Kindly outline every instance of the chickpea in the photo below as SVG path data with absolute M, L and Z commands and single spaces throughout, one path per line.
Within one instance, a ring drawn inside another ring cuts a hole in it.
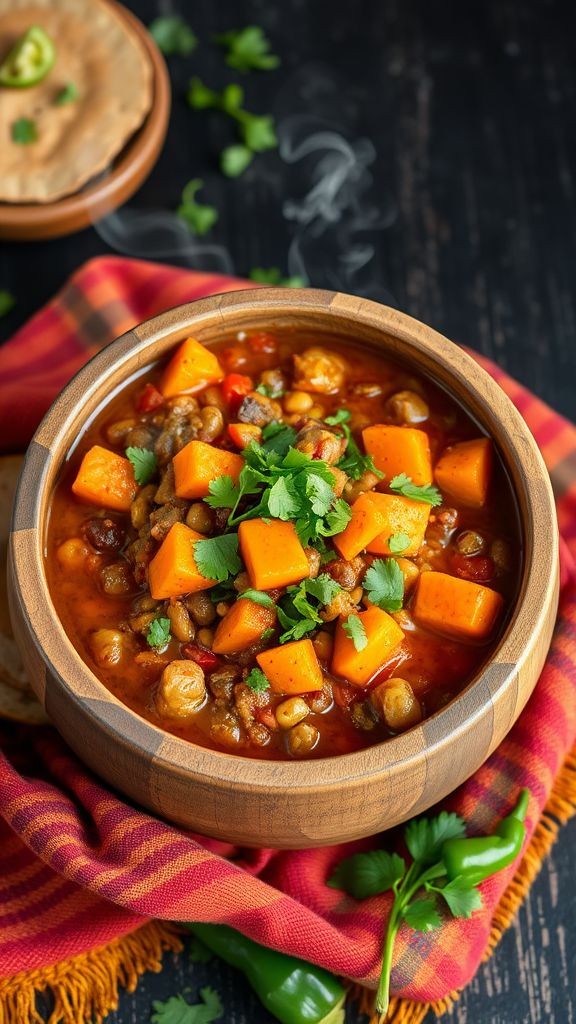
M 211 649 L 214 639 L 214 630 L 207 628 L 203 627 L 197 631 L 196 638 L 199 644 L 206 648 Z
M 229 602 L 222 601 L 217 603 L 216 608 L 216 612 L 219 617 L 223 618 L 227 613 L 230 609 L 231 605 Z
M 211 511 L 204 501 L 194 502 L 190 507 L 186 516 L 186 525 L 197 532 L 206 535 L 211 533 L 213 529 L 213 519 Z
M 415 563 L 409 559 L 404 557 L 396 557 L 395 560 L 402 572 L 404 579 L 404 587 L 405 593 L 408 593 L 415 583 L 419 575 L 419 570 Z
M 320 630 L 313 639 L 313 645 L 319 659 L 328 662 L 331 656 L 333 648 L 333 638 L 331 634 L 324 630 Z
M 353 395 L 360 398 L 370 398 L 377 397 L 382 394 L 382 386 L 375 382 L 359 382 L 354 384 L 351 390 Z
M 128 418 L 115 422 L 106 428 L 106 437 L 108 442 L 114 446 L 119 446 L 124 443 L 129 432 L 136 422 L 134 418 Z
M 83 568 L 86 558 L 89 553 L 89 549 L 86 543 L 79 537 L 73 537 L 65 541 L 58 547 L 57 554 L 58 560 L 63 568 L 67 570 L 77 570 Z
M 210 598 L 204 591 L 192 594 L 186 598 L 186 606 L 192 617 L 198 626 L 203 627 L 209 626 L 216 620 L 216 611 Z
M 324 418 L 325 413 L 325 409 L 320 403 L 314 403 L 308 411 L 308 414 L 311 418 L 320 420 Z
M 346 615 L 355 610 L 357 602 L 361 599 L 363 589 L 359 587 L 350 593 L 343 590 L 339 591 L 335 596 L 323 610 L 319 612 L 321 619 L 325 622 L 333 621 L 341 615 Z
M 293 697 L 282 702 L 277 706 L 275 712 L 278 725 L 283 729 L 289 729 L 296 725 L 309 715 L 310 710 L 309 707 L 304 699 L 300 697 Z
M 290 754 L 295 757 L 304 756 L 312 751 L 318 742 L 319 736 L 319 732 L 317 728 L 309 723 L 305 722 L 301 722 L 292 728 L 287 735 L 287 746 Z
M 211 406 L 219 409 L 221 413 L 226 413 L 226 405 L 221 388 L 217 386 L 209 386 L 200 394 L 200 402 L 202 406 Z
M 153 506 L 156 490 L 156 486 L 152 483 L 142 488 L 137 494 L 130 507 L 130 514 L 132 525 L 136 530 L 141 529 L 147 522 Z
M 486 543 L 482 535 L 472 530 L 467 530 L 461 532 L 456 539 L 456 547 L 458 552 L 466 556 L 471 556 L 479 554 L 484 550 Z
M 185 660 L 175 660 L 165 667 L 161 676 L 155 700 L 157 710 L 160 716 L 172 718 L 186 718 L 197 713 L 206 701 L 206 688 L 203 669 L 193 661 Z
M 391 421 L 400 424 L 414 424 L 423 422 L 429 418 L 429 408 L 427 403 L 420 395 L 413 391 L 405 390 L 393 394 L 386 402 L 386 412 Z
M 352 503 L 362 494 L 374 489 L 378 483 L 380 479 L 376 474 L 369 470 L 366 470 L 357 481 L 350 480 L 345 484 L 343 493 L 347 501 Z
M 243 571 L 235 578 L 234 583 L 234 589 L 239 593 L 243 592 L 251 587 L 250 580 L 247 572 Z
M 221 410 L 215 406 L 205 406 L 200 412 L 201 428 L 198 435 L 200 440 L 204 442 L 210 442 L 214 440 L 224 431 L 224 419 Z
M 110 565 L 104 566 L 100 569 L 99 576 L 100 584 L 104 593 L 113 596 L 117 596 L 128 593 L 134 586 L 134 579 L 130 568 L 126 562 L 118 562 Z
M 396 732 L 401 732 L 417 724 L 422 718 L 422 710 L 409 682 L 398 677 L 393 677 L 376 687 L 370 694 L 370 698 L 374 707 L 384 720 L 387 726 Z
M 156 613 L 152 611 L 147 611 L 130 617 L 130 627 L 132 631 L 146 635 L 150 625 L 157 617 Z
M 126 436 L 124 443 L 127 446 L 146 448 L 150 448 L 154 439 L 154 434 L 145 424 L 137 424 L 131 428 Z
M 89 641 L 90 648 L 93 656 L 98 665 L 104 668 L 119 664 L 124 654 L 127 637 L 125 634 L 117 630 L 102 628 L 91 634 Z
M 272 397 L 278 397 L 286 391 L 287 383 L 285 376 L 279 369 L 264 370 L 260 375 L 259 383 L 265 386 Z
M 313 398 L 307 392 L 301 391 L 291 391 L 283 399 L 284 410 L 290 414 L 300 414 L 308 412 L 314 406 Z
M 185 643 L 194 639 L 195 632 L 195 628 L 191 620 L 190 615 L 182 601 L 176 601 L 169 605 L 167 611 L 167 615 L 170 621 L 172 633 L 178 641 Z

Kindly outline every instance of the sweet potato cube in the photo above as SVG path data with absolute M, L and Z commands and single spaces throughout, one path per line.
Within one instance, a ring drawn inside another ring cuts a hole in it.
M 371 554 L 390 555 L 389 540 L 392 535 L 402 532 L 410 538 L 410 544 L 404 551 L 394 553 L 409 557 L 417 553 L 423 541 L 431 510 L 431 505 L 400 496 L 373 492 L 369 492 L 366 497 L 375 504 L 384 522 L 383 531 L 367 544 L 367 549 Z
M 366 428 L 362 431 L 365 449 L 373 458 L 375 465 L 384 475 L 383 485 L 387 484 L 394 476 L 404 473 L 418 486 L 431 484 L 433 480 L 429 442 L 426 432 L 417 429 L 399 426 L 377 424 Z
M 149 582 L 151 595 L 156 601 L 208 589 L 217 581 L 205 577 L 201 574 L 194 559 L 194 542 L 206 539 L 200 534 L 181 523 L 174 523 L 148 567 Z
M 436 464 L 434 472 L 436 482 L 440 488 L 458 501 L 470 507 L 479 508 L 485 504 L 488 492 L 492 469 L 493 455 L 492 443 L 487 437 L 458 443 L 447 448 Z
M 129 460 L 96 444 L 84 455 L 77 475 L 72 485 L 72 492 L 82 500 L 91 504 L 118 511 L 128 511 L 138 489 L 132 465 Z
M 182 393 L 198 391 L 210 384 L 218 383 L 224 379 L 224 372 L 216 356 L 193 338 L 188 338 L 179 346 L 166 367 L 160 381 L 159 389 L 165 398 L 170 398 Z
M 287 694 L 299 694 L 321 690 L 323 685 L 323 674 L 311 639 L 305 639 L 275 647 L 256 655 L 258 664 L 269 680 L 271 690 L 276 693 Z
M 477 583 L 450 576 L 444 573 L 429 571 L 421 574 L 418 581 L 412 612 L 417 624 L 431 630 L 460 640 L 485 641 L 490 635 L 503 608 L 503 598 L 499 593 Z
M 247 598 L 239 597 L 222 619 L 217 627 L 212 647 L 213 651 L 218 654 L 230 654 L 243 651 L 259 640 L 265 630 L 275 625 L 276 614 L 274 609 L 265 607 Z
M 377 505 L 368 494 L 362 494 L 356 499 L 351 508 L 352 514 L 351 518 L 343 532 L 335 536 L 333 540 L 335 546 L 344 559 L 350 560 L 367 548 L 369 542 L 379 535 L 384 527 L 384 520 Z
M 368 643 L 363 650 L 357 651 L 352 640 L 344 633 L 343 624 L 348 616 L 341 617 L 336 629 L 331 671 L 356 686 L 365 686 L 400 645 L 404 637 L 403 631 L 389 614 L 372 604 L 367 610 L 358 614 L 365 630 Z
M 310 569 L 306 555 L 292 523 L 276 520 L 272 520 L 267 523 L 262 519 L 253 519 L 241 522 L 238 530 L 240 549 L 252 586 L 257 589 L 266 590 L 293 584 L 309 576 Z
M 240 455 L 217 448 L 204 442 L 192 440 L 174 456 L 173 461 L 176 496 L 183 498 L 200 498 L 208 495 L 210 482 L 227 474 L 237 482 L 245 461 Z

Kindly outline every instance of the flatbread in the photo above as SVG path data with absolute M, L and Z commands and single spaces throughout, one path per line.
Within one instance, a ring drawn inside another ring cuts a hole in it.
M 45 203 L 73 193 L 107 168 L 143 122 L 152 105 L 152 66 L 143 45 L 113 4 L 100 0 L 0 0 L 0 59 L 4 58 L 18 37 L 33 24 L 41 26 L 53 40 L 57 51 L 55 65 L 43 81 L 29 88 L 0 88 L 0 201 Z M 11 137 L 11 125 L 23 117 L 36 122 L 38 140 L 28 144 L 16 144 Z M 74 83 L 78 91 L 78 100 L 61 106 L 55 104 L 56 97 L 68 83 Z

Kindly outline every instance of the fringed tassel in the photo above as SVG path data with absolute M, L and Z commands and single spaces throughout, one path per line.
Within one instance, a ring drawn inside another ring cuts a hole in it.
M 561 827 L 576 814 L 576 751 L 573 751 L 566 759 L 555 781 L 546 805 L 521 862 L 513 878 L 496 907 L 486 948 L 482 960 L 482 964 L 490 958 L 503 934 L 512 923 L 542 865 L 544 859 L 556 840 Z M 385 1020 L 386 1024 L 420 1024 L 431 1009 L 438 1018 L 452 1009 L 462 990 L 454 990 L 441 1000 L 431 1003 L 421 1003 L 393 997 Z M 356 1003 L 361 1011 L 370 1017 L 370 1024 L 380 1024 L 380 1016 L 374 1012 L 375 991 L 354 984 L 350 989 L 349 998 Z
M 106 1015 L 117 1008 L 119 985 L 131 992 L 136 988 L 140 975 L 146 971 L 160 972 L 163 953 L 167 950 L 178 952 L 182 950 L 183 944 L 177 927 L 168 923 L 152 921 L 135 931 L 102 947 L 49 967 L 21 973 L 9 979 L 0 980 L 0 1024 L 43 1024 L 44 1018 L 40 1016 L 36 1008 L 36 995 L 49 989 L 54 1000 L 54 1007 L 47 1024 L 84 1024 L 88 1021 L 101 1024 Z

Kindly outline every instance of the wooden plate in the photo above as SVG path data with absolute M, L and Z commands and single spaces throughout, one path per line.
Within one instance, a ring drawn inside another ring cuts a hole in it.
M 153 97 L 152 108 L 143 125 L 124 148 L 106 175 L 90 183 L 78 192 L 51 203 L 34 203 L 20 204 L 0 203 L 0 239 L 28 241 L 48 239 L 73 233 L 87 227 L 125 202 L 133 195 L 150 173 L 162 150 L 169 122 L 171 98 L 170 81 L 164 60 L 148 31 L 130 11 L 114 3 L 119 13 L 143 44 L 153 69 Z

